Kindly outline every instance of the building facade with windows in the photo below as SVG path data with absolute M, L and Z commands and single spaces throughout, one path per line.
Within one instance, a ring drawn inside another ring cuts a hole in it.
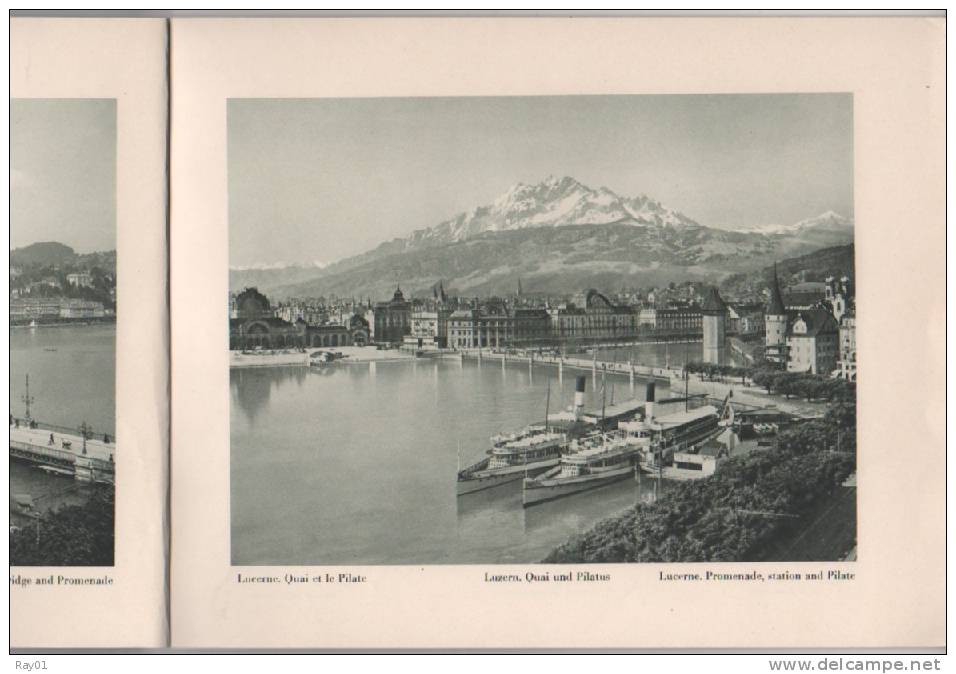
M 836 369 L 839 355 L 839 326 L 831 313 L 823 308 L 816 308 L 797 311 L 787 333 L 786 341 L 788 354 L 787 370 L 791 372 L 809 372 L 814 374 L 829 375 Z
M 412 306 L 406 299 L 399 285 L 390 301 L 377 303 L 373 310 L 373 329 L 374 340 L 378 343 L 402 343 L 406 335 L 410 335 Z

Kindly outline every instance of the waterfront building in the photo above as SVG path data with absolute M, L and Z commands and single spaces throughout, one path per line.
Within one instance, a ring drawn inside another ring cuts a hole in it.
M 103 304 L 99 302 L 75 299 L 63 299 L 60 304 L 60 318 L 67 319 L 94 319 L 103 318 L 105 315 Z
M 637 324 L 639 328 L 644 327 L 648 327 L 652 329 L 655 329 L 657 325 L 657 311 L 655 307 L 651 306 L 647 307 L 643 307 L 638 310 Z
M 611 302 L 606 296 L 594 289 L 589 289 L 575 302 L 569 303 L 550 312 L 551 322 L 551 332 L 554 339 L 564 342 L 569 340 L 604 341 L 625 340 L 637 336 L 638 314 L 632 307 L 617 305 Z
M 390 301 L 377 303 L 373 311 L 373 330 L 374 338 L 377 343 L 401 343 L 406 335 L 410 334 L 411 328 L 411 305 L 405 298 L 399 285 Z
M 12 323 L 56 319 L 60 317 L 60 299 L 47 297 L 30 297 L 26 298 L 10 299 L 10 319 Z
M 831 313 L 821 306 L 812 309 L 798 310 L 787 332 L 787 370 L 791 372 L 810 372 L 814 374 L 830 375 L 837 368 L 838 352 L 839 327 Z
M 698 307 L 690 306 L 680 307 L 662 308 L 656 310 L 656 331 L 663 336 L 679 336 L 696 337 L 701 335 L 703 327 L 702 314 Z
M 353 325 L 328 324 L 312 325 L 300 316 L 293 322 L 279 317 L 267 298 L 254 287 L 243 290 L 236 298 L 235 317 L 230 319 L 230 349 L 265 348 L 269 349 L 348 346 L 353 343 L 353 334 L 361 333 L 368 327 L 364 322 Z
M 317 347 L 327 347 L 346 346 L 352 344 L 352 336 L 350 328 L 339 324 L 328 324 L 315 326 L 311 326 L 300 320 L 296 325 L 301 325 L 305 327 L 305 341 L 300 346 Z
M 349 318 L 348 325 L 349 339 L 352 344 L 358 346 L 365 346 L 371 343 L 371 332 L 368 320 L 360 313 L 355 313 Z
M 236 297 L 236 318 L 230 319 L 230 349 L 263 348 L 283 348 L 291 346 L 305 346 L 306 325 L 303 319 L 294 323 L 276 316 L 268 299 L 254 287 L 243 289 Z
M 726 333 L 726 327 L 728 308 L 726 304 L 720 296 L 716 287 L 711 286 L 708 290 L 701 308 L 703 339 L 703 362 L 713 364 L 722 365 L 725 359 Z
M 455 348 L 472 348 L 478 346 L 475 340 L 476 332 L 476 320 L 475 315 L 478 311 L 474 309 L 462 309 L 454 312 L 449 316 L 448 331 L 448 342 L 450 347 Z
M 513 332 L 514 336 L 513 344 L 518 347 L 530 347 L 547 343 L 551 340 L 551 321 L 547 310 L 542 308 L 519 308 L 514 310 Z
M 412 342 L 419 348 L 425 347 L 446 348 L 448 340 L 448 322 L 452 313 L 451 309 L 444 306 L 438 306 L 433 310 L 421 309 L 412 312 L 410 320 L 410 333 L 406 340 Z
M 486 348 L 499 349 L 512 346 L 514 341 L 514 315 L 509 312 L 503 301 L 491 300 L 474 308 L 455 311 L 450 316 L 448 322 L 448 344 L 454 348 Z

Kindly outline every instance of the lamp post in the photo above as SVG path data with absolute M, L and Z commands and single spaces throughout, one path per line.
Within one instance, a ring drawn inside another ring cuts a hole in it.
M 85 455 L 87 454 L 87 439 L 92 432 L 93 429 L 84 421 L 81 425 L 79 429 L 81 431 L 82 439 L 82 454 Z
M 26 385 L 25 394 L 21 396 L 21 400 L 25 405 L 25 417 L 28 422 L 32 419 L 30 409 L 30 405 L 34 402 L 34 398 L 30 395 L 29 388 L 29 374 L 26 374 Z

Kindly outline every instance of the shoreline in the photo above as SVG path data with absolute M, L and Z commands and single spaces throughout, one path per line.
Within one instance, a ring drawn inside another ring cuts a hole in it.
M 301 351 L 293 351 L 287 350 L 250 352 L 230 351 L 230 369 L 237 369 L 259 367 L 310 367 L 310 354 L 317 351 L 334 352 L 341 352 L 345 357 L 323 365 L 343 365 L 385 362 L 395 362 L 420 360 L 414 354 L 403 352 L 399 349 L 379 350 L 372 347 L 340 346 L 342 347 L 318 347 Z
M 66 321 L 50 323 L 39 323 L 35 325 L 25 324 L 10 324 L 10 330 L 21 329 L 27 330 L 45 328 L 82 327 L 105 326 L 111 326 L 115 327 L 117 322 L 115 318 L 108 320 L 86 320 Z

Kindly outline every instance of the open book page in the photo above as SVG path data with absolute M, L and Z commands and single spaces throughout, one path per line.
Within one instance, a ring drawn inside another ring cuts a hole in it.
M 168 339 L 166 293 L 166 25 L 164 20 L 14 18 L 11 22 L 10 421 L 10 638 L 12 647 L 161 647 L 167 643 L 166 572 L 166 511 L 168 415 Z
M 173 20 L 172 207 L 172 644 L 184 647 L 938 647 L 944 640 L 943 21 L 923 19 L 524 19 Z

